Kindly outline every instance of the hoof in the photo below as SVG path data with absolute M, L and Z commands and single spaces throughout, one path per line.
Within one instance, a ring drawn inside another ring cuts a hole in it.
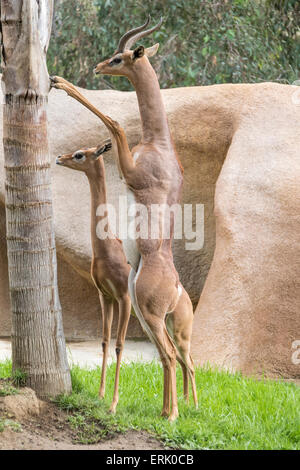
M 114 414 L 116 414 L 116 404 L 115 406 L 111 406 L 109 410 L 109 413 Z
M 52 88 L 53 87 L 55 88 L 58 81 L 56 76 L 49 76 L 50 80 L 50 84 Z
M 172 412 L 169 417 L 168 420 L 169 422 L 173 422 L 178 418 L 179 414 L 177 410 L 173 412 Z
M 169 422 L 173 422 L 176 421 L 176 420 L 178 416 L 179 415 L 175 416 L 177 415 L 170 415 L 168 419 Z

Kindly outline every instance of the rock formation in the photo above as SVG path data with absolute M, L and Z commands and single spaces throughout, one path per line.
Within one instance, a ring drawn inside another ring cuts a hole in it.
M 299 253 L 300 157 L 300 104 L 296 98 L 297 87 L 267 83 L 248 85 L 221 85 L 163 90 L 163 96 L 177 150 L 185 171 L 184 180 L 183 204 L 204 204 L 204 246 L 196 251 L 185 250 L 186 240 L 174 240 L 174 259 L 183 283 L 196 307 L 193 338 L 193 354 L 199 364 L 207 362 L 249 373 L 265 371 L 268 375 L 300 376 L 300 366 L 292 362 L 292 342 L 300 340 L 299 289 L 297 285 L 299 274 Z M 62 92 L 53 89 L 49 98 L 49 124 L 51 151 L 53 159 L 53 186 L 59 273 L 59 284 L 66 336 L 70 339 L 83 339 L 99 337 L 100 331 L 100 316 L 97 292 L 92 284 L 89 273 L 91 255 L 90 234 L 89 188 L 83 175 L 55 167 L 55 156 L 95 144 L 108 137 L 107 131 L 92 114 Z M 136 95 L 132 92 L 82 90 L 88 99 L 106 114 L 119 121 L 126 131 L 131 146 L 139 140 L 140 126 Z M 9 336 L 9 311 L 5 241 L 3 152 L 1 148 L 0 158 L 0 336 Z M 105 158 L 108 183 L 109 202 L 117 204 L 119 194 L 125 194 L 115 166 L 112 153 Z M 127 337 L 140 337 L 142 332 L 137 320 L 132 317 Z

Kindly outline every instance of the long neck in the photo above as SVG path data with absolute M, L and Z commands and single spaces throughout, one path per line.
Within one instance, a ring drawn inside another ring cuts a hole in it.
M 142 140 L 143 143 L 163 140 L 170 140 L 170 133 L 166 113 L 162 99 L 158 80 L 156 74 L 147 57 L 143 57 L 142 59 L 139 59 L 135 65 L 133 73 L 128 77 L 136 90 L 141 118 L 143 135 Z
M 96 229 L 98 223 L 104 217 L 96 216 L 97 210 L 101 204 L 102 209 L 101 214 L 107 214 L 107 204 L 106 185 L 104 164 L 101 158 L 94 162 L 93 170 L 87 174 L 88 180 L 89 180 L 91 199 L 91 235 L 92 249 L 94 257 L 99 257 L 103 252 L 104 247 L 107 243 L 107 239 L 100 239 L 97 235 Z M 110 230 L 109 226 L 107 226 L 106 231 Z

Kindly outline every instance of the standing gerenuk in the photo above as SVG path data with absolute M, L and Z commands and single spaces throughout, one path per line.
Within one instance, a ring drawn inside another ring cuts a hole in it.
M 116 147 L 117 163 L 126 183 L 129 195 L 136 203 L 146 206 L 148 210 L 148 225 L 151 218 L 150 213 L 152 204 L 164 204 L 169 207 L 180 201 L 183 173 L 171 136 L 157 78 L 148 58 L 157 52 L 158 44 L 146 49 L 142 45 L 131 51 L 131 46 L 137 41 L 159 28 L 162 22 L 146 31 L 150 18 L 144 25 L 128 32 L 121 38 L 117 49 L 111 58 L 100 63 L 95 69 L 95 73 L 126 76 L 131 82 L 136 90 L 142 123 L 142 141 L 130 152 L 124 132 L 115 122 L 112 131 Z M 188 295 L 179 281 L 179 277 L 174 265 L 171 247 L 175 222 L 166 219 L 169 211 L 162 211 L 160 221 L 161 230 L 157 238 L 137 238 L 134 251 L 131 245 L 128 258 L 132 268 L 129 279 L 129 290 L 133 306 L 140 321 L 149 337 L 156 345 L 160 354 L 164 370 L 164 398 L 162 414 L 174 420 L 178 415 L 176 384 L 176 346 L 184 371 L 184 383 L 185 395 L 188 396 L 188 374 L 191 380 L 194 400 L 197 405 L 196 389 L 193 364 L 190 353 L 190 345 L 193 317 L 192 305 Z M 170 235 L 165 237 L 162 229 L 169 222 L 171 226 Z M 173 401 L 170 414 L 170 396 Z

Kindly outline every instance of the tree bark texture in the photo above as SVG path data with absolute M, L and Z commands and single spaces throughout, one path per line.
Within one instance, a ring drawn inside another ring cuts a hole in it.
M 52 204 L 50 166 L 47 131 L 47 100 L 49 89 L 49 80 L 46 63 L 46 55 L 51 29 L 53 2 L 46 0 L 1 0 L 2 59 L 3 71 L 2 85 L 4 90 L 3 127 L 3 139 L 6 175 L 6 216 L 10 295 L 12 308 L 12 346 L 13 370 L 19 369 L 26 373 L 28 386 L 32 387 L 40 397 L 53 396 L 71 391 L 71 383 L 62 324 L 61 308 L 58 294 L 56 256 Z

